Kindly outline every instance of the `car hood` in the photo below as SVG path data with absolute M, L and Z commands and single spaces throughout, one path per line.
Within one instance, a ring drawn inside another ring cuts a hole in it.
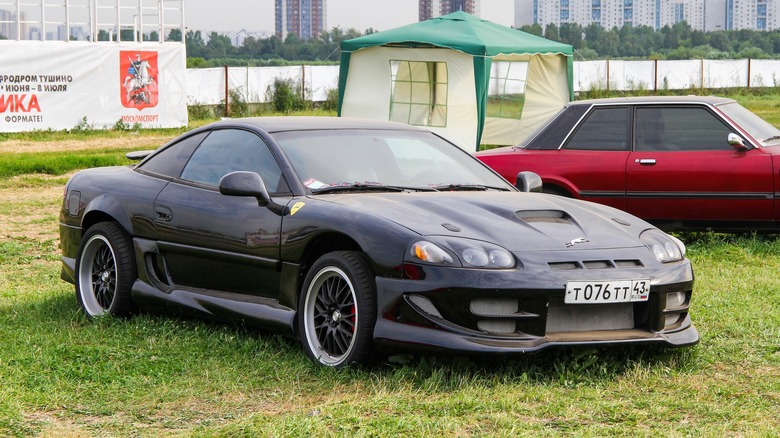
M 576 245 L 577 249 L 599 249 L 644 246 L 639 239 L 639 233 L 653 226 L 639 219 L 619 210 L 593 203 L 538 193 L 482 192 L 425 192 L 419 193 L 317 195 L 316 199 L 339 204 L 358 212 L 380 216 L 424 236 L 450 236 L 481 240 L 496 243 L 511 251 L 536 250 L 561 250 Z

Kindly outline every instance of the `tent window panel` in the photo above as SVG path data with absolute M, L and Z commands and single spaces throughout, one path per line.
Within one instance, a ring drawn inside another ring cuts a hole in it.
M 493 61 L 491 68 L 491 73 L 486 114 L 489 117 L 520 119 L 525 101 L 525 90 L 528 73 L 528 67 L 529 63 L 525 61 Z
M 431 83 L 411 83 L 412 90 L 411 99 L 411 103 L 416 104 L 426 104 L 433 103 L 431 92 Z
M 401 123 L 410 124 L 410 120 L 411 106 L 407 105 L 400 105 L 396 106 L 392 106 L 390 113 L 390 121 L 401 122 Z
M 393 100 L 400 102 L 410 103 L 412 99 L 412 82 L 400 82 L 395 85 L 393 92 Z
M 409 61 L 405 60 L 390 60 L 391 74 L 391 87 L 390 120 L 421 126 L 427 126 L 446 127 L 447 117 L 448 72 L 446 62 Z
M 425 126 L 429 126 L 429 119 L 430 109 L 428 105 L 424 105 L 412 104 L 410 107 L 410 115 L 408 123 L 412 125 Z

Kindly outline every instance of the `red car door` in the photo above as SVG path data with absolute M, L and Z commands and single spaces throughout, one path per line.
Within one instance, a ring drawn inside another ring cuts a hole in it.
M 626 188 L 627 210 L 638 216 L 655 221 L 676 220 L 692 223 L 696 221 L 720 222 L 726 227 L 735 222 L 773 222 L 773 176 L 771 156 L 759 149 L 737 150 L 727 143 L 728 134 L 735 131 L 716 114 L 704 106 L 677 106 L 636 106 L 634 115 L 634 149 L 626 163 L 627 184 Z

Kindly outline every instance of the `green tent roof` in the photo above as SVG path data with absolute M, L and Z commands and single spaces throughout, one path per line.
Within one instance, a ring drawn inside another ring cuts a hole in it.
M 350 52 L 373 46 L 394 45 L 409 47 L 419 47 L 428 45 L 452 49 L 473 55 L 494 57 L 499 54 L 509 54 L 560 53 L 571 56 L 573 52 L 573 46 L 556 42 L 484 20 L 461 11 L 451 14 L 389 30 L 341 42 L 342 51 Z

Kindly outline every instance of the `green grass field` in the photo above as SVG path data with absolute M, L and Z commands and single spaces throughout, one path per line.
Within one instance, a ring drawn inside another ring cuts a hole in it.
M 679 235 L 686 243 L 697 277 L 691 315 L 703 338 L 696 347 L 672 350 L 637 348 L 560 350 L 520 357 L 399 357 L 405 360 L 341 372 L 312 365 L 295 341 L 248 328 L 148 313 L 128 320 L 100 319 L 88 322 L 78 309 L 72 285 L 59 280 L 57 217 L 67 174 L 85 166 L 123 163 L 126 150 L 150 148 L 177 134 L 173 132 L 125 133 L 133 147 L 110 143 L 110 133 L 49 134 L 6 136 L 0 140 L 0 436 L 419 436 L 516 435 L 777 436 L 780 430 L 780 237 L 686 232 Z M 745 97 L 745 105 L 778 125 L 776 98 Z

